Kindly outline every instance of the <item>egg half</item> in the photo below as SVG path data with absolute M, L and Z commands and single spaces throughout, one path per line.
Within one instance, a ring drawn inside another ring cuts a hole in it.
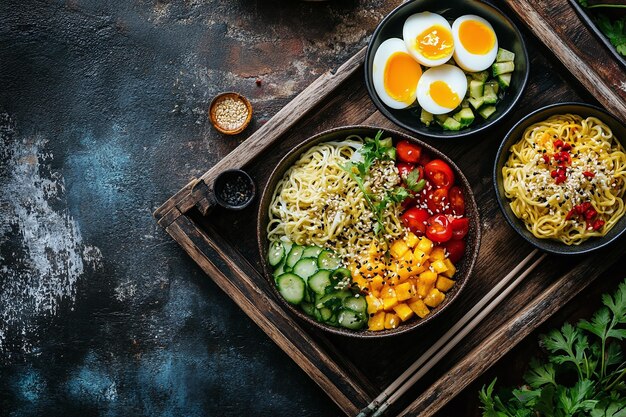
M 467 89 L 467 79 L 463 71 L 459 68 L 452 65 L 446 64 L 440 66 L 431 68 L 425 71 L 419 81 L 417 87 L 417 99 L 420 106 L 428 112 L 436 115 L 447 113 L 457 108 L 465 96 Z
M 416 99 L 416 91 L 419 80 L 422 74 L 422 70 L 419 64 L 409 53 L 405 45 L 404 41 L 398 38 L 390 38 L 381 43 L 375 54 L 373 62 L 372 75 L 374 88 L 378 96 L 384 104 L 394 109 L 402 109 L 407 107 L 414 103 Z
M 453 55 L 456 63 L 462 68 L 467 71 L 474 72 L 482 71 L 490 67 L 496 58 L 498 47 L 497 37 L 493 28 L 489 22 L 481 17 L 474 15 L 465 15 L 456 19 L 453 23 L 452 30 L 455 46 Z
M 455 46 L 450 25 L 446 19 L 440 15 L 429 12 L 423 12 L 409 16 L 405 22 L 403 28 L 403 38 L 407 48 L 419 63 L 429 67 L 437 66 L 445 63 L 452 57 Z

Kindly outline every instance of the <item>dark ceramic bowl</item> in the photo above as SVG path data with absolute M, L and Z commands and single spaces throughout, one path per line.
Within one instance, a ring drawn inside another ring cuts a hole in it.
M 304 141 L 288 153 L 278 164 L 272 173 L 261 197 L 258 214 L 257 228 L 257 238 L 264 274 L 277 299 L 292 313 L 313 326 L 335 334 L 365 338 L 371 338 L 382 337 L 404 333 L 415 329 L 434 319 L 457 298 L 467 281 L 472 271 L 478 254 L 480 241 L 480 224 L 477 206 L 469 183 L 458 167 L 446 156 L 431 146 L 415 138 L 396 131 L 367 126 L 348 126 L 332 129 L 316 135 Z M 356 135 L 374 137 L 379 130 L 385 131 L 383 137 L 391 136 L 395 142 L 405 139 L 420 145 L 435 158 L 439 158 L 448 163 L 454 172 L 457 184 L 462 189 L 466 204 L 466 215 L 470 221 L 469 231 L 466 239 L 466 252 L 457 266 L 457 272 L 454 277 L 457 282 L 447 294 L 443 303 L 432 311 L 425 319 L 414 318 L 395 329 L 375 332 L 366 330 L 357 331 L 330 326 L 316 321 L 297 308 L 285 301 L 278 291 L 272 275 L 272 269 L 267 260 L 268 242 L 266 232 L 268 221 L 268 210 L 276 185 L 283 177 L 288 168 L 292 166 L 306 150 L 322 142 L 335 141 L 340 141 L 351 135 Z
M 389 14 L 378 26 L 373 34 L 368 46 L 365 59 L 365 79 L 368 92 L 376 107 L 389 119 L 396 124 L 416 134 L 436 138 L 454 138 L 463 137 L 481 132 L 495 124 L 506 116 L 518 101 L 526 85 L 529 72 L 529 60 L 524 41 L 520 32 L 511 20 L 495 7 L 477 0 L 414 0 L 401 5 Z M 478 113 L 473 124 L 459 131 L 445 131 L 435 123 L 427 127 L 420 121 L 420 108 L 416 107 L 409 109 L 396 110 L 386 106 L 379 98 L 374 89 L 372 74 L 372 70 L 375 53 L 382 42 L 393 37 L 402 39 L 402 29 L 405 21 L 410 15 L 425 11 L 438 13 L 450 21 L 467 14 L 475 14 L 489 21 L 495 30 L 499 46 L 515 53 L 515 68 L 510 85 L 503 97 L 496 105 L 497 111 L 485 121 Z
M 603 237 L 590 238 L 578 245 L 569 246 L 555 240 L 536 238 L 531 232 L 527 230 L 523 222 L 515 216 L 509 205 L 509 201 L 505 195 L 503 184 L 502 169 L 508 158 L 510 147 L 520 140 L 526 128 L 533 124 L 544 120 L 553 115 L 570 113 L 586 117 L 593 116 L 601 120 L 611 128 L 614 135 L 623 145 L 626 138 L 626 126 L 612 115 L 599 107 L 582 103 L 558 103 L 541 108 L 533 112 L 521 120 L 508 132 L 499 148 L 496 156 L 493 174 L 493 181 L 498 203 L 506 219 L 516 232 L 535 247 L 550 253 L 564 255 L 574 255 L 586 253 L 604 247 L 619 237 L 626 229 L 626 216 L 622 217 L 614 227 Z

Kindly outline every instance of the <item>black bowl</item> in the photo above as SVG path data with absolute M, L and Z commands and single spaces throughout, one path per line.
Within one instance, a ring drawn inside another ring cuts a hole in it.
M 368 92 L 376 107 L 389 119 L 396 124 L 414 133 L 435 138 L 455 138 L 468 136 L 482 131 L 495 124 L 505 116 L 514 106 L 520 97 L 526 85 L 529 72 L 529 61 L 525 43 L 520 32 L 513 22 L 499 10 L 493 6 L 476 0 L 414 0 L 399 6 L 383 19 L 376 29 L 369 43 L 365 59 L 365 79 Z M 439 14 L 451 21 L 460 16 L 468 14 L 474 14 L 484 18 L 491 23 L 496 33 L 499 46 L 515 53 L 515 68 L 510 85 L 503 97 L 497 104 L 497 111 L 485 121 L 477 114 L 476 119 L 472 125 L 458 131 L 444 131 L 440 126 L 433 124 L 427 127 L 420 120 L 420 108 L 416 107 L 409 109 L 396 110 L 386 106 L 379 98 L 374 89 L 372 74 L 372 69 L 375 52 L 383 41 L 393 37 L 402 38 L 402 29 L 405 21 L 411 14 L 428 11 Z
M 277 165 L 271 174 L 262 194 L 257 216 L 257 238 L 264 274 L 273 292 L 283 305 L 294 314 L 311 325 L 326 331 L 341 335 L 363 338 L 377 338 L 404 333 L 422 326 L 434 319 L 457 298 L 470 276 L 477 258 L 480 245 L 480 223 L 478 209 L 469 182 L 452 160 L 433 147 L 415 138 L 393 130 L 367 126 L 345 126 L 323 132 L 305 140 L 287 154 Z M 421 145 L 425 151 L 449 164 L 453 171 L 458 185 L 462 190 L 466 205 L 466 216 L 469 220 L 469 229 L 466 239 L 466 249 L 463 257 L 458 264 L 455 276 L 456 284 L 446 295 L 444 302 L 433 310 L 425 319 L 414 318 L 394 329 L 379 331 L 360 330 L 356 331 L 332 326 L 316 321 L 297 308 L 287 302 L 278 291 L 272 275 L 272 269 L 267 260 L 267 255 L 269 243 L 267 239 L 268 210 L 276 185 L 282 178 L 287 169 L 293 165 L 306 150 L 321 143 L 331 141 L 340 141 L 351 135 L 356 135 L 374 137 L 379 130 L 384 130 L 384 137 L 391 136 L 395 142 L 402 140 L 407 140 Z
M 559 241 L 548 239 L 539 239 L 527 230 L 523 222 L 515 216 L 510 207 L 504 191 L 502 173 L 502 169 L 508 158 L 510 147 L 520 140 L 526 128 L 533 124 L 544 120 L 553 115 L 570 113 L 579 115 L 583 117 L 596 117 L 608 125 L 612 130 L 614 135 L 623 146 L 626 139 L 626 127 L 615 117 L 601 108 L 592 105 L 581 103 L 557 103 L 538 109 L 521 120 L 508 132 L 499 148 L 496 156 L 493 174 L 493 181 L 497 199 L 504 216 L 513 229 L 534 246 L 549 253 L 564 255 L 574 255 L 586 253 L 604 247 L 619 237 L 626 229 L 626 216 L 622 217 L 614 227 L 603 237 L 590 238 L 578 245 L 569 246 Z

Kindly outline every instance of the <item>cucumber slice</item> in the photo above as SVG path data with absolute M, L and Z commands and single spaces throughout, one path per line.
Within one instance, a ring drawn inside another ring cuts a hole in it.
M 433 121 L 434 118 L 432 114 L 423 109 L 421 109 L 420 120 L 423 123 L 427 126 L 431 126 L 430 125 Z
M 496 107 L 492 105 L 485 105 L 478 110 L 478 113 L 485 119 L 489 118 L 496 111 Z
M 317 258 L 319 255 L 323 250 L 323 248 L 316 246 L 306 246 L 302 254 L 302 258 Z
M 325 307 L 330 307 L 334 306 L 336 307 L 341 306 L 344 299 L 352 296 L 352 292 L 343 290 L 345 291 L 335 291 L 325 295 L 316 295 L 316 301 L 315 306 L 319 309 Z
M 496 57 L 496 62 L 514 61 L 515 55 L 514 53 L 503 48 L 499 48 Z
M 283 260 L 285 253 L 284 247 L 282 243 L 278 241 L 274 241 L 271 245 L 268 252 L 268 261 L 271 266 L 275 266 L 279 264 Z
M 495 104 L 497 101 L 497 96 L 491 84 L 486 84 L 484 88 L 484 94 L 483 99 L 485 104 Z
M 332 270 L 337 268 L 341 266 L 341 261 L 332 251 L 328 250 L 323 250 L 319 255 L 317 259 L 318 263 L 318 267 L 321 269 L 325 269 Z
M 274 270 L 273 275 L 275 281 L 277 282 L 278 277 L 286 272 L 284 268 L 284 262 L 280 264 L 279 264 L 277 268 Z
M 505 89 L 509 87 L 511 82 L 512 73 L 505 73 L 507 74 L 502 74 L 497 76 L 496 79 L 501 88 Z
M 312 316 L 314 315 L 315 306 L 312 303 L 303 301 L 300 305 L 302 309 L 307 315 Z
M 341 326 L 346 328 L 355 330 L 360 329 L 363 327 L 366 321 L 357 313 L 353 311 L 346 309 L 342 309 L 339 313 L 338 317 L 338 321 Z
M 296 275 L 291 273 L 284 273 L 277 278 L 277 286 L 280 293 L 283 296 L 285 300 L 292 304 L 297 304 L 301 303 L 304 297 L 306 284 L 303 279 Z
M 510 61 L 506 61 L 508 62 L 497 62 L 492 65 L 492 73 L 494 77 L 499 75 L 501 74 L 510 73 L 514 71 L 514 63 Z
M 469 102 L 472 107 L 476 110 L 477 110 L 484 104 L 484 100 L 483 97 L 479 97 L 481 98 L 472 98 L 468 99 Z
M 453 118 L 457 121 L 464 127 L 468 126 L 473 122 L 475 118 L 473 113 L 471 109 L 469 107 L 467 108 L 462 108 L 461 110 L 454 114 Z
M 493 90 L 494 90 L 495 94 L 498 94 L 500 87 L 498 83 L 495 79 L 494 79 L 487 81 L 486 86 L 489 85 L 490 85 Z
M 473 98 L 477 98 L 482 97 L 484 93 L 483 92 L 485 83 L 483 81 L 473 80 L 472 80 L 469 85 L 470 97 Z
M 442 126 L 444 130 L 457 131 L 461 129 L 461 124 L 452 117 L 448 117 L 445 121 Z
M 295 265 L 300 259 L 304 250 L 304 246 L 294 245 L 289 252 L 287 256 L 286 262 L 286 266 L 292 268 L 295 266 Z
M 476 72 L 470 73 L 471 76 L 473 80 L 484 82 L 489 78 L 489 72 L 485 70 L 485 71 Z
M 322 322 L 323 321 L 327 321 L 332 317 L 333 313 L 331 309 L 324 307 L 320 309 L 320 314 Z
M 330 275 L 330 271 L 326 270 L 320 270 L 311 276 L 310 276 L 307 282 L 310 289 L 316 293 L 316 294 L 323 295 L 325 294 L 325 289 L 331 285 Z
M 343 300 L 343 306 L 346 308 L 359 313 L 365 314 L 367 307 L 367 303 L 364 297 L 349 297 Z
M 317 258 L 301 258 L 294 266 L 292 272 L 302 278 L 307 283 L 308 278 L 314 274 L 318 271 L 317 262 Z

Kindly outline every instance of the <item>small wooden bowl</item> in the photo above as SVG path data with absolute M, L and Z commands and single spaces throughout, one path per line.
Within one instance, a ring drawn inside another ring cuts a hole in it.
M 250 123 L 252 115 L 252 108 L 251 104 L 247 98 L 235 92 L 226 92 L 218 95 L 211 101 L 208 112 L 210 120 L 215 129 L 224 134 L 229 135 L 233 135 L 241 133 Z M 217 104 L 226 98 L 230 98 L 244 103 L 248 112 L 246 119 L 240 126 L 232 130 L 228 130 L 219 124 L 216 117 L 216 108 Z

